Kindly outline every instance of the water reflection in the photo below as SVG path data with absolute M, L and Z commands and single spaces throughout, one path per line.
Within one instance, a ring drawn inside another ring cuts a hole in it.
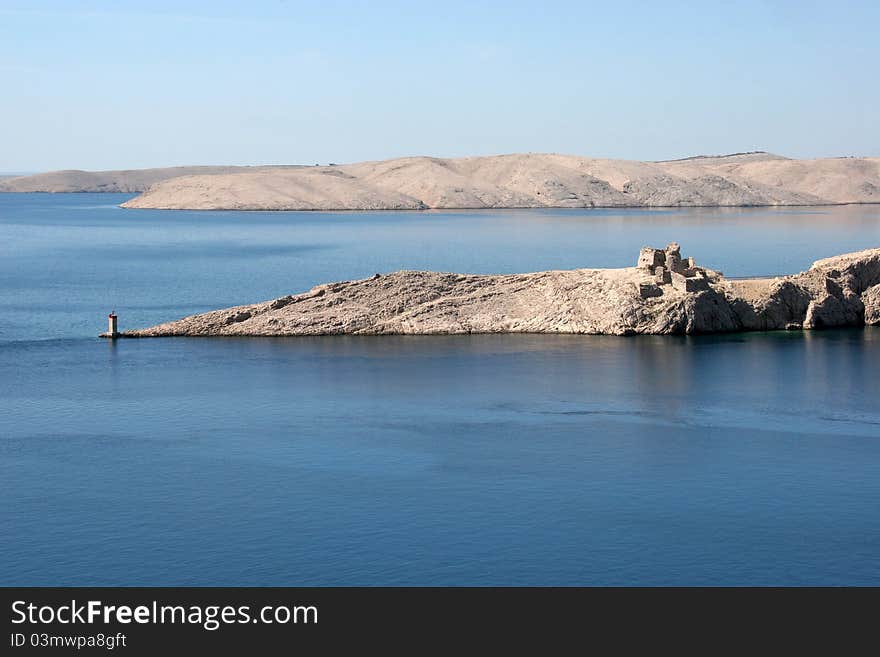
M 152 324 L 199 310 L 270 298 L 322 282 L 404 267 L 487 272 L 631 264 L 640 245 L 680 239 L 690 254 L 711 253 L 714 263 L 735 274 L 801 268 L 817 257 L 880 243 L 880 207 L 809 210 L 579 211 L 342 214 L 144 213 L 97 207 L 107 199 L 0 197 L 0 480 L 5 484 L 0 526 L 13 540 L 0 545 L 0 584 L 96 585 L 517 584 L 880 583 L 875 536 L 880 536 L 880 403 L 880 329 L 679 337 L 508 335 L 98 341 L 109 309 L 117 308 L 123 327 Z M 113 244 L 151 244 L 146 260 Z
M 880 409 L 872 392 L 880 382 L 880 356 L 874 328 L 810 333 L 787 332 L 685 337 L 651 336 L 640 337 L 524 335 L 492 336 L 401 336 L 223 340 L 223 348 L 259 364 L 276 387 L 297 386 L 307 380 L 317 389 L 385 406 L 383 399 L 423 407 L 424 413 L 443 412 L 451 405 L 470 409 L 476 405 L 500 413 L 555 415 L 562 418 L 606 416 L 684 427 L 730 423 L 751 426 L 771 424 L 783 430 L 840 431 L 824 420 L 852 413 L 853 431 L 861 431 L 856 425 L 880 420 Z M 218 346 L 180 340 L 172 347 L 187 352 L 215 351 Z

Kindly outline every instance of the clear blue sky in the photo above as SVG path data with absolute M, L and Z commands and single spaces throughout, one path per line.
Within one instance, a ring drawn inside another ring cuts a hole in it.
M 0 171 L 35 171 L 62 168 L 94 169 L 178 165 L 342 162 L 420 154 L 447 156 L 517 152 L 559 152 L 612 158 L 657 159 L 758 149 L 791 156 L 880 155 L 880 1 L 857 2 L 654 2 L 452 1 L 417 2 L 251 1 L 54 2 L 0 0 Z

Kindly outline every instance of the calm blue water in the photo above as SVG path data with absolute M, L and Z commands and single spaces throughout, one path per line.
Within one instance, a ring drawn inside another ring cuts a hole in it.
M 153 324 L 201 310 L 271 298 L 327 282 L 401 268 L 494 272 L 632 264 L 641 245 L 678 239 L 686 253 L 733 276 L 797 271 L 820 257 L 880 244 L 880 207 L 788 210 L 566 211 L 419 213 L 185 213 L 120 210 L 117 195 L 0 195 L 0 585 L 574 584 L 880 584 L 880 329 L 697 337 L 493 336 L 99 341 L 110 308 L 116 308 L 123 328 Z

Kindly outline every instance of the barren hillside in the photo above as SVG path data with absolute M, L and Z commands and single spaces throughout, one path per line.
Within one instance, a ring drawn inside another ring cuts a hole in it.
M 194 174 L 205 175 L 226 174 L 236 172 L 249 172 L 265 170 L 270 167 L 222 166 L 187 166 L 179 167 L 109 171 L 95 171 L 65 170 L 24 176 L 0 177 L 0 192 L 47 192 L 51 193 L 80 192 L 140 193 L 155 183 L 172 178 Z
M 731 206 L 811 205 L 880 202 L 880 158 L 844 158 L 813 160 L 792 160 L 765 153 L 751 153 L 718 157 L 699 157 L 667 162 L 644 162 L 598 159 L 552 154 L 522 154 L 452 159 L 417 157 L 336 166 L 262 170 L 256 172 L 190 176 L 167 180 L 151 187 L 147 192 L 123 205 L 129 208 L 279 210 L 460 209 L 477 208 Z
M 130 208 L 264 210 L 338 210 L 632 207 L 819 205 L 880 202 L 880 158 L 836 158 L 796 160 L 761 152 L 718 156 L 698 156 L 680 160 L 652 162 L 601 159 L 555 154 L 521 154 L 460 158 L 412 157 L 333 166 L 195 167 L 99 172 L 67 171 L 0 180 L 0 191 L 83 191 L 144 192 L 123 205 Z

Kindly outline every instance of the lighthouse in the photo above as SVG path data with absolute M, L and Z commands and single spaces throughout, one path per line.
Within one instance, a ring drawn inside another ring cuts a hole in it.
M 114 311 L 108 315 L 108 328 L 107 337 L 111 338 L 115 338 L 119 336 L 118 329 L 117 316 Z

